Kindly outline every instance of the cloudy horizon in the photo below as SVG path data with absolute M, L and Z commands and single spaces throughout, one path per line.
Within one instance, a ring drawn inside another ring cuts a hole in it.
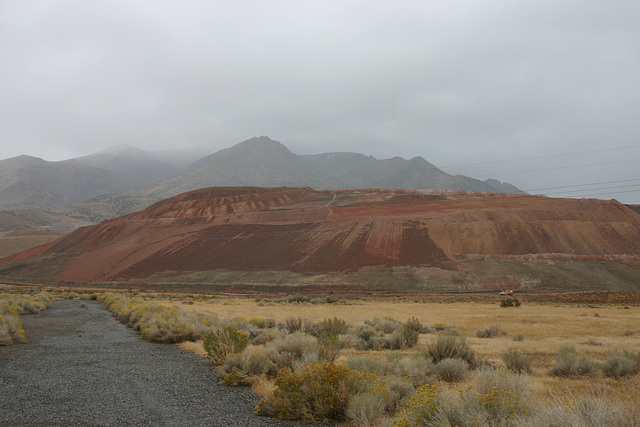
M 82 156 L 125 143 L 148 151 L 184 147 L 212 153 L 255 136 L 266 135 L 300 155 L 340 151 L 358 152 L 380 158 L 420 156 L 449 173 L 507 181 L 522 189 L 556 196 L 612 198 L 628 203 L 640 203 L 640 27 L 640 4 L 632 1 L 453 1 L 449 2 L 315 1 L 165 1 L 119 0 L 69 1 L 36 0 L 23 2 L 0 1 L 0 53 L 5 59 L 0 67 L 0 159 L 26 154 L 54 161 Z

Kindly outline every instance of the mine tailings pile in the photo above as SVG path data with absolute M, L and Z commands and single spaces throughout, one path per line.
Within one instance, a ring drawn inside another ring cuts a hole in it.
M 640 276 L 640 214 L 616 201 L 563 199 L 492 194 L 444 194 L 437 197 L 425 191 L 368 189 L 364 190 L 322 191 L 304 188 L 215 187 L 193 191 L 160 202 L 140 212 L 79 229 L 46 245 L 0 260 L 0 279 L 68 283 L 124 283 L 137 284 L 179 283 L 203 286 L 224 283 L 243 284 L 255 288 L 274 285 L 291 286 L 302 283 L 321 289 L 323 284 L 379 290 L 383 288 L 423 291 L 515 289 L 524 290 L 636 289 Z

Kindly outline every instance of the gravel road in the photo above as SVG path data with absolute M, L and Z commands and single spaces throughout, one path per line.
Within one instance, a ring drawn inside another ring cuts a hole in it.
M 29 340 L 27 344 L 0 347 L 0 425 L 6 426 L 297 426 L 301 424 L 254 416 L 252 411 L 258 400 L 248 389 L 218 385 L 218 378 L 205 359 L 171 345 L 156 344 L 141 340 L 136 333 L 118 322 L 98 302 L 86 301 L 83 306 L 81 301 L 57 300 L 53 308 L 35 316 L 21 316 Z

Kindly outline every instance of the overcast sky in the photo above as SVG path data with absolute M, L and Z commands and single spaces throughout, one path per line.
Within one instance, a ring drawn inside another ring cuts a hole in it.
M 551 195 L 592 196 L 640 204 L 640 3 L 636 0 L 375 1 L 333 0 L 178 1 L 100 0 L 0 1 L 0 159 L 28 153 L 51 161 L 75 157 L 123 144 L 154 150 L 178 147 L 204 147 L 207 154 L 263 134 L 281 142 L 298 155 L 347 150 L 381 158 L 421 156 L 447 172 L 484 179 L 492 177 L 515 184 L 522 189 Z

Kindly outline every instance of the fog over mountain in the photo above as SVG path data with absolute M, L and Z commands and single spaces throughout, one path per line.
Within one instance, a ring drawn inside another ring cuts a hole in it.
M 123 144 L 151 151 L 182 147 L 203 150 L 200 158 L 259 134 L 281 141 L 296 155 L 351 152 L 382 159 L 421 157 L 448 174 L 507 181 L 528 192 L 578 198 L 593 197 L 640 204 L 640 24 L 640 2 L 628 0 L 448 1 L 277 0 L 259 1 L 186 0 L 182 1 L 105 0 L 77 1 L 0 1 L 0 159 L 26 154 L 57 161 L 81 157 Z
M 493 184 L 461 176 L 449 175 L 419 156 L 409 160 L 398 157 L 381 160 L 355 153 L 330 153 L 302 156 L 294 154 L 284 144 L 263 136 L 253 138 L 199 159 L 185 167 L 182 163 L 191 154 L 186 149 L 180 156 L 178 151 L 171 157 L 127 146 L 116 147 L 87 156 L 58 162 L 47 162 L 39 158 L 24 156 L 0 161 L 0 208 L 23 206 L 51 207 L 78 203 L 108 193 L 125 194 L 156 198 L 163 198 L 200 188 L 216 186 L 309 187 L 317 189 L 382 188 L 415 189 L 439 189 L 496 192 L 521 192 L 516 188 L 493 179 Z

